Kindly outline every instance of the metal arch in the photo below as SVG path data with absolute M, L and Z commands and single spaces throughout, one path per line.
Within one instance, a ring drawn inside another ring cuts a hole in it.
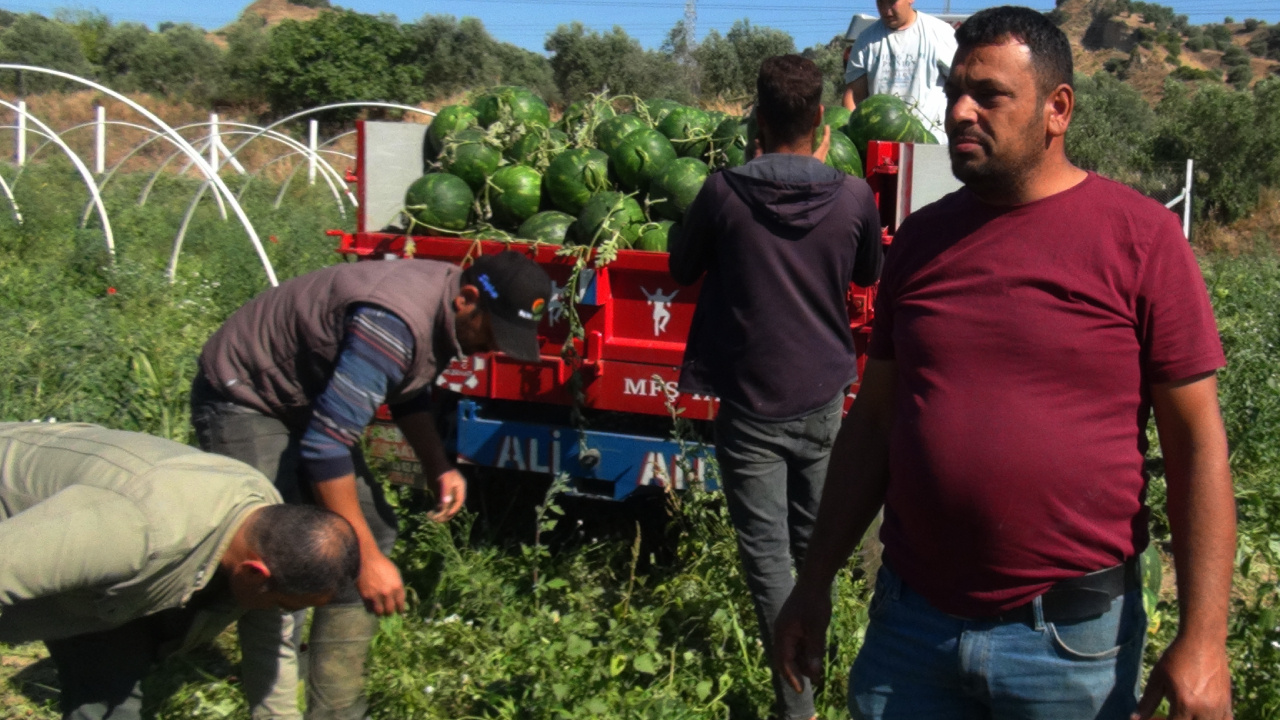
M 24 221 L 21 215 L 20 208 L 9 185 L 2 175 L 0 175 L 0 189 L 8 199 L 12 207 L 12 213 L 18 225 L 22 225 Z
M 296 152 L 280 156 L 284 157 L 299 153 L 308 156 L 312 155 L 310 148 L 299 141 L 284 134 L 254 125 L 232 121 L 219 124 L 232 127 L 247 128 L 260 131 L 256 133 L 251 133 L 247 130 L 234 131 L 226 134 L 252 134 L 252 138 L 265 137 L 281 142 L 292 148 Z M 315 158 L 323 171 L 327 171 L 338 183 L 345 185 L 345 181 L 342 175 L 325 159 L 316 150 Z M 344 189 L 353 206 L 357 204 L 354 196 L 349 189 Z M 229 157 L 233 157 L 244 145 L 237 147 L 236 151 L 231 151 Z M 337 136 L 342 137 L 349 133 Z
M 273 204 L 274 208 L 278 209 L 282 203 L 285 194 L 290 184 L 302 167 L 303 166 L 299 165 L 294 167 L 290 172 L 288 178 L 282 183 L 275 200 Z M 351 200 L 354 207 L 359 207 L 358 203 L 348 188 L 347 195 Z M 296 152 L 273 159 L 268 165 L 277 161 L 296 155 Z M 332 151 L 326 151 L 340 156 L 347 157 L 351 157 L 343 153 Z M 341 216 L 345 217 L 345 211 L 343 211 Z
M 20 64 L 0 63 L 0 70 L 10 70 L 27 71 L 46 74 L 81 83 L 104 93 L 129 106 L 169 134 L 188 155 L 199 160 L 197 164 L 212 184 L 227 197 L 250 239 L 262 263 L 270 284 L 275 287 L 279 282 L 263 246 L 252 224 L 228 188 L 215 171 L 195 150 L 190 144 L 171 127 L 149 110 L 118 92 L 100 84 L 72 74 L 46 68 Z
M 64 151 L 77 170 L 88 187 L 101 219 L 109 257 L 114 263 L 115 251 L 114 239 L 108 215 L 102 200 L 98 185 L 92 174 L 79 157 L 57 134 L 36 116 L 27 111 L 21 111 L 43 132 Z M 16 112 L 20 112 L 19 107 L 0 98 L 0 104 L 11 109 Z M 3 64 L 0 69 L 7 68 Z
M 411 106 L 401 104 L 378 101 L 353 101 L 325 105 L 298 112 L 276 121 L 264 127 L 261 132 L 265 133 L 280 125 L 299 118 L 333 109 L 349 107 L 381 107 L 417 113 L 433 118 L 437 115 L 434 112 Z M 238 152 L 241 147 L 255 139 L 251 137 L 231 152 Z M 0 69 L 6 67 L 0 64 Z
M 152 137 L 136 146 L 108 170 L 103 176 L 100 186 L 104 189 L 113 178 L 118 169 L 157 139 L 162 139 L 176 146 L 171 137 L 153 128 L 138 124 L 124 121 L 106 121 L 107 124 L 121 126 L 152 133 Z M 82 228 L 87 221 L 92 204 L 87 204 L 81 219 Z M 151 181 L 144 187 L 144 194 L 149 188 L 154 179 L 154 174 Z M 139 200 L 139 206 L 145 205 L 145 196 Z M 181 152 L 181 148 L 179 148 L 176 154 Z
M 274 208 L 279 208 L 288 187 L 300 169 L 300 165 L 291 171 L 289 176 L 282 184 L 274 204 Z M 347 131 L 331 138 L 316 147 L 317 158 L 321 150 L 345 137 L 355 134 L 355 131 Z M 354 160 L 354 156 L 339 151 L 323 150 L 324 152 L 349 159 Z M 359 207 L 359 201 L 347 187 L 347 195 L 354 207 Z M 341 182 L 346 182 L 344 177 Z
M 187 230 L 199 202 L 208 187 L 207 181 L 197 191 L 187 209 L 175 238 L 166 273 L 172 283 L 176 278 L 176 268 Z M 268 137 L 295 148 L 295 152 L 274 158 L 271 162 L 293 154 L 313 155 L 310 149 L 295 140 L 280 133 L 269 131 L 262 131 L 255 133 L 241 130 L 232 131 L 226 134 L 252 134 L 250 140 L 260 137 Z M 314 156 L 322 168 L 322 173 L 338 205 L 341 216 L 346 217 L 341 195 L 333 180 L 344 183 L 335 169 L 316 152 Z M 228 159 L 246 146 L 247 141 L 228 153 Z M 257 126 L 234 122 L 227 125 L 253 128 Z M 353 195 L 346 189 L 347 196 L 351 198 L 353 206 L 358 205 Z M 215 140 L 211 134 L 203 139 L 211 143 Z M 275 207 L 279 205 L 278 197 Z M 241 191 L 247 187 L 247 182 Z
M 238 191 L 238 197 L 242 198 L 244 193 L 252 182 L 257 177 L 272 164 L 304 154 L 299 151 L 293 151 L 275 157 L 249 174 L 244 185 Z M 348 154 L 335 151 L 317 151 L 324 152 L 342 157 L 351 158 Z M 349 191 L 345 191 L 354 207 L 358 207 L 358 202 Z M 273 205 L 277 210 L 281 203 L 279 195 Z M 295 168 L 290 174 L 290 179 L 294 176 L 299 168 Z M 286 189 L 282 187 L 281 194 Z

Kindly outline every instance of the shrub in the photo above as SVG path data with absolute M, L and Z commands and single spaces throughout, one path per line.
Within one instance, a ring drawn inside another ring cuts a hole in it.
M 1226 81 L 1238 90 L 1243 90 L 1247 88 L 1253 77 L 1253 72 L 1251 66 L 1246 64 L 1230 66 L 1227 72 Z
M 1259 26 L 1259 21 L 1254 18 L 1247 18 L 1244 23 L 1244 30 L 1247 32 L 1254 32 Z

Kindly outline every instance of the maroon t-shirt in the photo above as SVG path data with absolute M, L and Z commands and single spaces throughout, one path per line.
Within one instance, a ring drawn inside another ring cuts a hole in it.
M 1011 208 L 990 206 L 964 188 L 906 218 L 890 247 L 878 295 L 869 357 L 897 360 L 898 374 L 885 519 L 881 534 L 889 563 L 908 585 L 942 611 L 968 617 L 990 616 L 1025 603 L 1057 581 L 1115 565 L 1145 548 L 1147 542 L 1144 465 L 1150 384 L 1187 378 L 1225 365 L 1203 277 L 1173 213 L 1123 185 L 1092 174 L 1075 187 L 1036 202 Z

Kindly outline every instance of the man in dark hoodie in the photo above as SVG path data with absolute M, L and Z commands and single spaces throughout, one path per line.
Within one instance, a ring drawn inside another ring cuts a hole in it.
M 856 359 L 846 302 L 850 281 L 866 287 L 877 280 L 881 266 L 880 225 L 873 193 L 864 181 L 829 168 L 811 154 L 816 129 L 821 126 L 822 74 L 814 63 L 794 54 L 765 59 L 756 82 L 760 154 L 744 166 L 712 175 L 686 213 L 683 231 L 671 235 L 670 270 L 677 283 L 690 284 L 705 276 L 691 327 L 679 385 L 682 392 L 717 395 L 721 402 L 715 425 L 717 459 L 746 577 L 753 598 L 766 651 L 770 652 L 774 619 L 794 584 L 791 564 L 802 564 L 823 487 L 829 453 L 840 425 L 846 389 L 856 377 Z M 777 716 L 807 720 L 815 715 L 811 687 L 795 692 L 774 673 Z

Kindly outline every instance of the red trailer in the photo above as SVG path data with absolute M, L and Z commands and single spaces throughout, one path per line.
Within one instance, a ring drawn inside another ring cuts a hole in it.
M 544 267 L 555 283 L 553 297 L 539 331 L 541 359 L 526 364 L 496 352 L 453 361 L 438 380 L 437 396 L 458 401 L 451 443 L 460 463 L 527 472 L 568 475 L 575 491 L 619 500 L 645 485 L 683 487 L 690 482 L 714 483 L 708 472 L 710 449 L 695 438 L 676 437 L 674 416 L 696 422 L 715 418 L 716 398 L 679 393 L 676 385 L 699 286 L 680 287 L 669 274 L 666 254 L 622 249 L 611 262 L 572 254 L 558 246 L 408 235 L 381 230 L 396 223 L 407 186 L 421 175 L 423 126 L 363 121 L 358 126 L 357 182 L 360 211 L 356 234 L 341 234 L 340 252 L 364 261 L 425 258 L 465 264 L 476 256 L 510 249 L 526 253 Z M 902 216 L 959 186 L 950 174 L 945 147 L 872 142 L 865 159 L 868 181 L 877 195 L 886 245 Z M 394 481 L 420 485 L 411 451 L 385 417 L 372 429 L 373 453 L 396 462 Z M 847 298 L 851 325 L 859 350 L 864 349 L 871 329 L 873 290 L 850 286 Z M 583 332 L 570 342 L 571 316 L 575 313 Z

